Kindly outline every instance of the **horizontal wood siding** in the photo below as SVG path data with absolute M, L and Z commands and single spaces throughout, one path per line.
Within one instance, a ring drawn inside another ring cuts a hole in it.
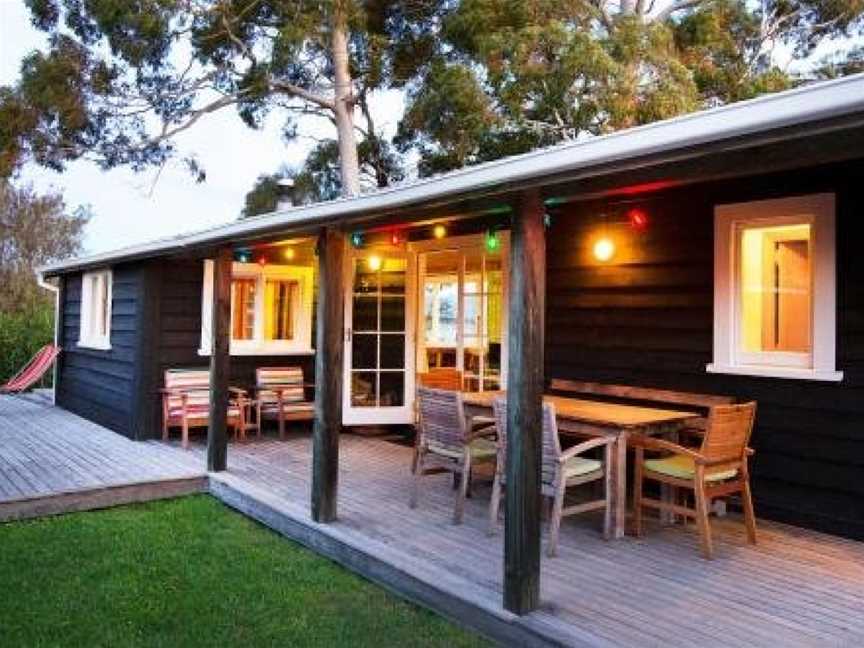
M 159 332 L 153 343 L 157 356 L 155 383 L 152 390 L 151 408 L 155 408 L 155 424 L 150 436 L 154 437 L 161 436 L 161 416 L 159 391 L 164 381 L 164 370 L 172 368 L 209 368 L 209 356 L 200 356 L 203 262 L 199 260 L 164 259 L 153 262 L 161 264 L 161 283 L 159 307 Z M 305 382 L 314 384 L 314 356 L 309 355 L 295 356 L 231 356 L 231 385 L 248 389 L 255 385 L 255 367 L 268 366 L 302 366 Z M 306 398 L 312 398 L 311 391 Z
M 757 514 L 856 538 L 864 538 L 864 321 L 864 256 L 858 235 L 864 203 L 864 163 L 858 162 L 740 181 L 711 183 L 613 202 L 609 200 L 558 207 L 549 233 L 546 368 L 547 378 L 589 380 L 731 395 L 760 402 L 753 444 L 757 452 L 753 466 Z M 846 376 L 840 384 L 708 374 L 704 367 L 712 360 L 713 310 L 713 205 L 824 191 L 836 191 L 838 239 L 838 367 Z M 618 248 L 614 263 L 600 266 L 591 258 L 592 241 L 604 231 L 617 240 Z M 639 205 L 651 220 L 646 232 L 636 233 L 626 223 L 626 209 Z
M 134 436 L 132 425 L 135 402 L 136 360 L 139 346 L 140 322 L 142 315 L 142 265 L 128 264 L 113 268 L 110 350 L 98 350 L 79 347 L 82 277 L 80 273 L 67 275 L 64 280 L 60 338 L 64 356 L 58 371 L 57 404 L 128 437 Z

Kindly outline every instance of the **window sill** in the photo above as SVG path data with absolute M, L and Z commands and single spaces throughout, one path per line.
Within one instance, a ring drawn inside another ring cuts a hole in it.
M 230 355 L 235 357 L 238 356 L 308 356 L 315 355 L 315 350 L 308 348 L 287 349 L 283 348 L 275 348 L 271 349 L 260 347 L 254 348 L 230 349 Z M 210 350 L 199 348 L 197 352 L 199 356 L 210 356 Z
M 840 382 L 843 378 L 843 372 L 811 369 L 807 368 L 749 365 L 724 365 L 712 363 L 705 366 L 708 373 L 727 374 L 749 376 L 807 380 L 829 382 Z
M 79 340 L 76 345 L 79 348 L 94 350 L 106 351 L 110 351 L 112 347 L 111 346 L 110 342 L 106 342 L 90 341 Z

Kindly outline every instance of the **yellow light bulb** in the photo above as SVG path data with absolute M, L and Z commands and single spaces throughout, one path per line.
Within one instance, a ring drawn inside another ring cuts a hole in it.
M 433 232 L 435 239 L 441 239 L 445 237 L 447 233 L 446 226 L 439 224 L 434 227 Z
M 382 265 L 382 258 L 377 255 L 373 255 L 367 258 L 367 262 L 369 269 L 373 271 L 379 271 Z
M 615 255 L 615 246 L 612 240 L 606 237 L 603 237 L 596 241 L 593 247 L 593 254 L 598 261 L 605 262 L 609 261 Z
M 285 249 L 284 254 L 284 258 L 289 261 L 294 259 L 295 257 L 295 251 L 294 249 L 289 247 Z

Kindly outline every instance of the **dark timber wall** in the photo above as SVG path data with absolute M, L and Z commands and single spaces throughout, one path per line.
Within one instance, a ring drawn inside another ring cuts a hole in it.
M 111 349 L 106 351 L 78 347 L 80 327 L 82 274 L 70 274 L 63 278 L 60 344 L 64 351 L 58 368 L 59 374 L 57 394 L 58 405 L 127 436 L 136 436 L 133 427 L 134 412 L 137 405 L 136 395 L 137 381 L 136 366 L 143 332 L 147 329 L 144 320 L 143 297 L 145 274 L 141 265 L 121 265 L 114 268 L 112 282 Z
M 853 163 L 744 180 L 711 183 L 649 195 L 567 205 L 556 210 L 548 240 L 546 376 L 590 380 L 733 395 L 760 403 L 753 445 L 757 452 L 754 462 L 754 485 L 757 514 L 856 538 L 864 538 L 864 270 L 861 237 L 864 207 L 864 160 Z M 779 197 L 832 190 L 837 196 L 838 368 L 846 374 L 841 384 L 710 374 L 704 368 L 712 360 L 713 298 L 713 205 Z M 620 241 L 615 262 L 601 267 L 591 259 L 589 243 L 603 226 Z M 620 222 L 623 212 L 632 204 L 644 208 L 651 220 L 647 231 L 639 235 Z

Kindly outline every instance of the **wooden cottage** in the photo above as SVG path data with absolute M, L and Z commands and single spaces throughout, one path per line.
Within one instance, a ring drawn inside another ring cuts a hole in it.
M 342 425 L 401 425 L 414 423 L 417 376 L 438 368 L 458 370 L 463 391 L 507 390 L 513 454 L 524 460 L 508 463 L 508 487 L 516 496 L 507 509 L 505 603 L 517 613 L 536 606 L 539 541 L 537 503 L 540 396 L 551 380 L 609 384 L 667 392 L 701 393 L 758 401 L 752 472 L 758 515 L 855 538 L 864 538 L 864 288 L 864 254 L 858 250 L 864 193 L 864 75 L 857 75 L 489 163 L 348 199 L 296 207 L 195 233 L 58 263 L 41 270 L 59 283 L 58 341 L 64 350 L 56 371 L 56 404 L 137 440 L 162 436 L 161 388 L 168 368 L 209 368 L 215 410 L 208 434 L 210 469 L 224 470 L 228 453 L 225 417 L 229 386 L 251 387 L 258 367 L 301 367 L 307 400 L 315 399 L 312 516 L 323 522 L 335 518 L 339 434 Z

